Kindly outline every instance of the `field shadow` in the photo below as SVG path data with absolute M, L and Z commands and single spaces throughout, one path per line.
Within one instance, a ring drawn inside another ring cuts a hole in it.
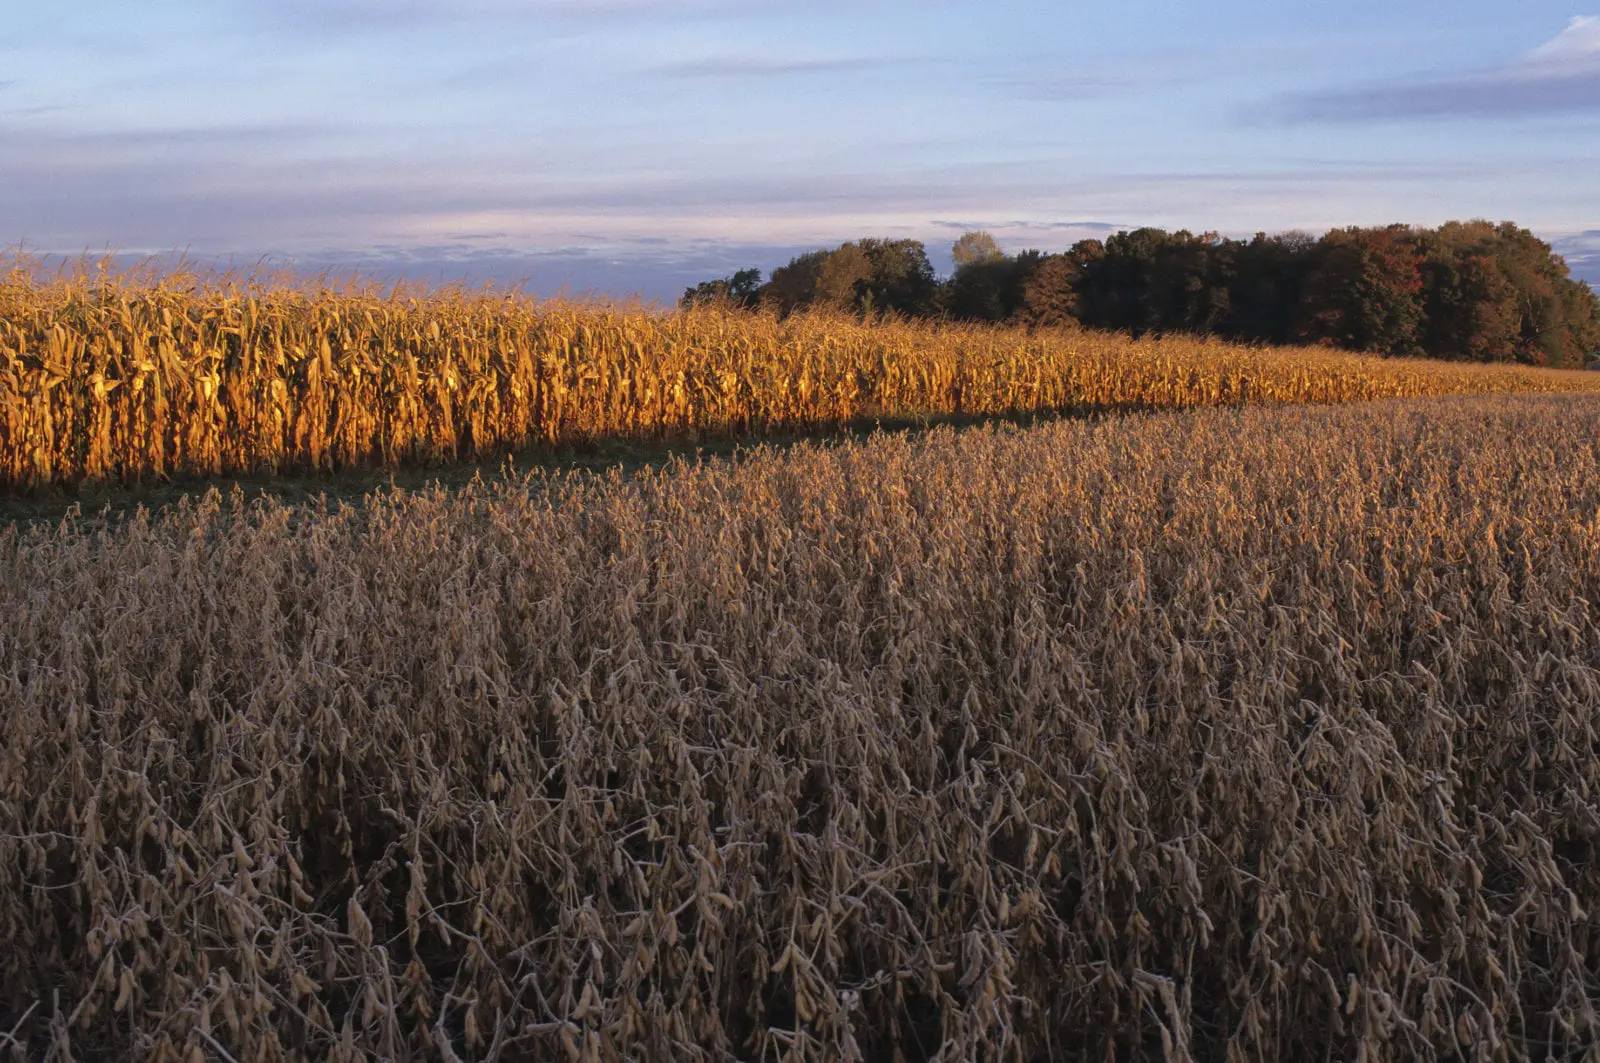
M 729 435 L 708 434 L 666 439 L 611 437 L 560 445 L 530 445 L 475 459 L 255 475 L 177 476 L 130 485 L 103 483 L 40 487 L 22 493 L 0 494 L 0 526 L 57 523 L 70 517 L 84 524 L 114 523 L 144 509 L 155 513 L 215 488 L 226 495 L 238 490 L 250 500 L 263 499 L 291 505 L 335 501 L 358 502 L 374 492 L 392 490 L 458 489 L 475 482 L 492 482 L 535 469 L 587 471 L 598 474 L 663 466 L 673 460 L 734 460 L 759 448 L 785 449 L 804 444 L 831 445 L 863 440 L 876 434 L 919 434 L 942 426 L 962 429 L 993 425 L 1029 426 L 1064 420 L 1080 420 L 1147 411 L 1145 407 L 1105 407 L 1101 406 L 984 415 L 944 414 L 857 417 L 845 423 L 805 430 Z

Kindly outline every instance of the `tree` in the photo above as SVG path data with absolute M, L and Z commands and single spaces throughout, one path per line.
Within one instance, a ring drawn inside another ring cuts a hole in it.
M 816 297 L 819 275 L 823 264 L 831 253 L 826 250 L 816 250 L 796 256 L 787 264 L 774 270 L 768 283 L 761 291 L 762 302 L 785 315 L 812 303 Z
M 961 320 L 999 322 L 1007 315 L 1003 297 L 1010 261 L 1003 257 L 996 259 L 969 261 L 958 268 L 946 284 L 941 294 L 942 308 L 948 316 Z
M 834 249 L 813 251 L 798 256 L 773 272 L 772 279 L 761 291 L 761 300 L 784 315 L 806 306 L 824 306 L 857 312 L 886 311 L 914 316 L 932 313 L 938 286 L 923 245 L 918 241 L 867 238 L 856 242 L 847 242 Z
M 1452 223 L 1422 234 L 1424 323 L 1421 346 L 1431 357 L 1483 361 L 1511 361 L 1517 359 L 1523 321 L 1517 287 L 1508 279 L 1498 260 L 1502 256 L 1501 235 L 1487 223 Z
M 872 274 L 872 264 L 866 252 L 857 243 L 847 242 L 825 256 L 818 269 L 814 303 L 837 309 L 857 309 L 861 298 L 867 291 Z
M 1516 224 L 1475 221 L 1450 223 L 1418 233 L 1423 253 L 1424 351 L 1434 357 L 1572 367 L 1586 366 L 1600 342 L 1600 307 L 1589 287 L 1571 279 L 1565 264 L 1547 243 Z
M 1575 367 L 1600 369 L 1600 296 L 1587 284 L 1569 279 L 1563 300 L 1573 358 L 1568 364 Z M 1565 273 L 1564 261 L 1561 266 Z
M 1104 304 L 1104 294 L 1099 284 L 1101 267 L 1106 254 L 1104 243 L 1097 239 L 1090 238 L 1076 242 L 1065 254 L 1075 273 L 1073 284 L 1074 302 L 1074 315 L 1082 325 L 1093 327 L 1106 327 L 1107 309 Z
M 1349 228 L 1331 231 L 1321 239 L 1303 290 L 1296 338 L 1305 341 L 1326 342 L 1351 349 L 1391 355 L 1419 354 L 1423 320 L 1421 256 L 1416 232 L 1403 224 L 1379 228 Z
M 1045 256 L 1038 250 L 1024 250 L 1014 257 L 1005 255 L 993 237 L 985 231 L 964 233 L 951 248 L 956 269 L 941 293 L 940 303 L 944 313 L 958 319 L 997 322 L 1018 317 L 1025 304 L 1025 291 L 1029 279 Z
M 952 247 L 952 257 L 957 273 L 966 266 L 994 262 L 1003 258 L 1004 254 L 993 236 L 985 231 L 969 231 L 957 239 Z
M 739 270 L 728 278 L 704 282 L 685 289 L 679 301 L 679 306 L 686 309 L 700 305 L 723 305 L 736 308 L 751 308 L 757 304 L 762 286 L 760 269 Z
M 938 283 L 924 246 L 920 241 L 908 239 L 894 240 L 869 238 L 859 241 L 858 245 L 867 257 L 870 268 L 866 294 L 870 297 L 870 308 L 910 316 L 924 316 L 933 313 L 938 293 Z
M 1079 305 L 1077 289 L 1081 271 L 1077 262 L 1070 254 L 1056 254 L 1042 257 L 1025 282 L 1020 316 L 1024 323 L 1034 327 L 1053 327 L 1077 324 Z
M 1229 315 L 1229 282 L 1233 245 L 1212 233 L 1194 234 L 1182 229 L 1174 234 L 1148 227 L 1114 234 L 1103 243 L 1084 240 L 1070 252 L 1079 261 L 1079 311 L 1084 324 L 1139 333 L 1151 331 L 1213 332 L 1224 328 Z
M 1492 227 L 1499 241 L 1493 246 L 1496 264 L 1516 293 L 1520 321 L 1516 360 L 1530 364 L 1577 368 L 1587 364 L 1600 346 L 1600 305 L 1588 285 L 1572 279 L 1565 261 L 1546 243 L 1527 230 L 1507 221 Z
M 1309 234 L 1292 231 L 1274 236 L 1259 232 L 1248 242 L 1237 242 L 1232 245 L 1233 270 L 1229 286 L 1229 316 L 1222 329 L 1231 337 L 1258 343 L 1285 344 L 1292 342 L 1305 279 L 1312 265 L 1317 239 Z
M 1182 229 L 1157 242 L 1146 292 L 1145 327 L 1165 332 L 1173 331 L 1207 334 L 1223 331 L 1230 314 L 1230 285 L 1234 268 L 1234 242 L 1224 240 L 1215 232 L 1197 234 Z
M 680 305 L 768 306 L 783 314 L 814 305 L 865 314 L 883 312 L 912 316 L 942 313 L 958 319 L 1046 326 L 1072 323 L 1131 332 L 1184 331 L 1265 343 L 1320 342 L 1371 352 L 1574 367 L 1600 362 L 1600 296 L 1575 279 L 1549 245 L 1513 223 L 1451 222 L 1432 230 L 1399 225 L 1333 230 L 1319 239 L 1294 232 L 1239 241 L 1204 233 L 1143 228 L 1079 242 L 1062 255 L 1029 250 L 1008 257 L 988 232 L 966 232 L 951 248 L 957 269 L 941 286 L 920 241 L 867 238 L 796 256 L 762 285 L 754 268 L 685 289 Z

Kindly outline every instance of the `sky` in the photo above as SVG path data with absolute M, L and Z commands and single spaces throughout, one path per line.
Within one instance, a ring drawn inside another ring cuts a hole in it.
M 520 282 L 543 294 L 591 292 L 669 301 L 687 284 L 751 265 L 768 270 L 801 251 L 865 236 L 921 238 L 942 270 L 961 231 L 989 229 L 1007 250 L 1059 250 L 1082 238 L 1143 224 L 1231 234 L 1480 217 L 1517 221 L 1552 241 L 1587 280 L 1600 278 L 1600 0 L 1255 0 L 1075 2 L 1068 0 L 264 0 L 80 0 L 72 5 L 0 0 L 0 245 L 46 254 L 186 252 L 199 262 L 268 262 L 445 280 Z

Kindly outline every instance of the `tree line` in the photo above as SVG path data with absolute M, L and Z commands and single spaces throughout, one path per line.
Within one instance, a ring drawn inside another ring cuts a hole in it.
M 1335 229 L 1319 238 L 1297 232 L 1232 239 L 1209 233 L 1144 228 L 1081 241 L 1063 253 L 1027 250 L 1007 255 L 988 232 L 966 232 L 952 246 L 954 271 L 938 278 L 920 240 L 863 239 L 799 255 L 763 281 L 760 270 L 749 269 L 686 289 L 682 306 L 711 302 L 788 314 L 807 307 L 1048 327 L 1095 327 L 1134 334 L 1186 332 L 1266 344 L 1320 343 L 1387 355 L 1582 367 L 1600 359 L 1600 300 L 1589 286 L 1570 277 L 1566 264 L 1547 243 L 1511 222 L 1469 221 L 1428 228 L 1399 225 Z

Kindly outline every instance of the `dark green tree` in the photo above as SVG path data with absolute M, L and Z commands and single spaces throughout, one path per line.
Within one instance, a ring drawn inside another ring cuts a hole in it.
M 1024 282 L 1020 316 L 1023 323 L 1033 327 L 1050 327 L 1073 326 L 1077 324 L 1079 311 L 1077 286 L 1080 275 L 1079 263 L 1069 254 L 1054 254 L 1041 257 Z
M 1010 263 L 1003 257 L 999 259 L 972 262 L 960 267 L 946 283 L 941 294 L 942 308 L 947 315 L 958 320 L 1000 322 L 1006 315 L 1003 294 Z
M 1101 244 L 1096 241 L 1083 241 L 1070 253 L 1080 262 L 1079 307 L 1084 324 L 1139 334 L 1151 331 L 1211 332 L 1222 329 L 1228 320 L 1232 246 L 1213 233 L 1196 235 L 1183 229 L 1173 234 L 1152 227 L 1116 233 Z
M 995 322 L 1018 318 L 1025 306 L 1027 282 L 1045 256 L 1038 250 L 1026 250 L 1013 257 L 1006 255 L 988 232 L 968 232 L 957 240 L 952 248 L 952 258 L 957 267 L 941 293 L 942 308 L 947 315 L 956 319 Z
M 785 314 L 810 306 L 915 317 L 940 313 L 958 319 L 1043 326 L 1073 323 L 1135 333 L 1184 331 L 1264 343 L 1319 342 L 1371 352 L 1573 367 L 1600 361 L 1600 296 L 1575 279 L 1549 245 L 1513 223 L 1451 222 L 1432 230 L 1400 226 L 1336 229 L 1317 239 L 1295 232 L 1237 242 L 1211 234 L 1143 228 L 1078 243 L 1061 255 L 1027 251 L 1008 257 L 988 232 L 967 232 L 951 247 L 956 272 L 941 286 L 919 241 L 869 238 L 796 256 L 761 286 L 759 270 L 746 270 L 686 289 L 681 304 L 765 305 Z
M 1422 260 L 1417 233 L 1408 226 L 1396 225 L 1380 228 L 1350 228 L 1335 230 L 1321 238 L 1302 292 L 1296 338 L 1303 341 L 1324 342 L 1354 350 L 1393 355 L 1419 354 L 1424 316 L 1422 298 Z
M 717 304 L 746 309 L 753 307 L 757 304 L 762 286 L 760 269 L 739 270 L 728 278 L 704 282 L 686 289 L 679 301 L 680 307 L 687 308 L 699 305 Z
M 1501 235 L 1487 223 L 1453 223 L 1421 233 L 1424 323 L 1422 346 L 1431 357 L 1480 361 L 1515 361 L 1521 345 L 1522 319 L 1519 292 L 1500 267 L 1504 252 Z
M 1232 245 L 1233 272 L 1229 285 L 1229 315 L 1221 330 L 1233 338 L 1255 343 L 1284 344 L 1292 342 L 1305 279 L 1312 265 L 1318 239 L 1306 233 L 1290 232 L 1276 235 L 1257 233 L 1249 242 L 1237 242 Z
M 914 317 L 925 316 L 934 312 L 938 295 L 938 283 L 923 244 L 918 240 L 869 238 L 859 241 L 858 245 L 867 257 L 870 269 L 866 290 L 871 302 L 862 308 Z
M 1003 294 L 1009 271 L 1009 261 L 992 235 L 983 231 L 964 232 L 952 245 L 953 273 L 941 292 L 941 308 L 947 316 L 962 320 L 998 322 L 1006 316 Z

